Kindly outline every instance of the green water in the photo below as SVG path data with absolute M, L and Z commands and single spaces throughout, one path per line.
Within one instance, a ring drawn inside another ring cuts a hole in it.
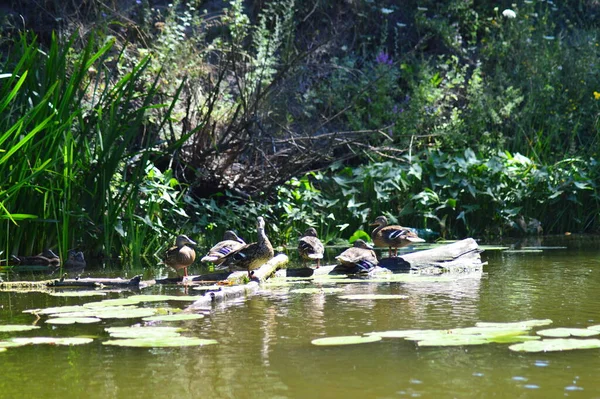
M 486 252 L 483 257 L 489 262 L 482 277 L 460 279 L 448 282 L 406 283 L 355 283 L 339 285 L 347 293 L 404 294 L 410 298 L 402 300 L 350 301 L 338 298 L 338 294 L 312 295 L 290 293 L 288 287 L 264 290 L 248 299 L 215 306 L 205 319 L 171 324 L 186 326 L 190 335 L 218 340 L 219 344 L 205 347 L 151 349 L 108 347 L 100 343 L 108 337 L 103 331 L 105 326 L 130 325 L 137 321 L 109 321 L 87 326 L 50 326 L 39 320 L 40 330 L 24 333 L 1 334 L 0 339 L 15 336 L 63 336 L 86 335 L 98 338 L 91 344 L 77 347 L 31 346 L 10 349 L 0 355 L 0 398 L 294 398 L 513 398 L 600 397 L 600 349 L 552 353 L 514 353 L 504 344 L 442 348 L 419 348 L 415 343 L 399 339 L 385 339 L 377 343 L 340 347 L 319 347 L 311 345 L 311 340 L 318 337 L 361 334 L 372 331 L 407 329 L 441 329 L 472 326 L 479 321 L 513 321 L 550 318 L 554 321 L 551 327 L 584 327 L 600 323 L 600 244 L 599 240 L 571 238 L 541 240 L 540 245 L 565 245 L 569 249 L 556 249 L 533 253 Z M 14 293 L 0 292 L 0 323 L 32 324 L 36 317 L 20 312 L 27 308 L 79 304 L 103 298 L 56 298 L 43 293 Z M 180 287 L 154 287 L 141 291 L 147 293 L 184 294 Z M 113 292 L 107 298 L 126 296 L 131 293 Z

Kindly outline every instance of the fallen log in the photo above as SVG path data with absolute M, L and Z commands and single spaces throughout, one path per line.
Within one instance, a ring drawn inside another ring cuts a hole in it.
M 121 287 L 139 287 L 142 279 L 142 275 L 137 275 L 130 279 L 114 278 L 87 278 L 71 279 L 49 280 L 47 286 L 50 287 L 88 287 L 93 288 L 102 286 Z
M 381 258 L 378 266 L 365 277 L 378 277 L 383 273 L 396 272 L 410 272 L 422 274 L 428 274 L 476 272 L 481 271 L 484 264 L 479 253 L 483 252 L 474 239 L 469 238 L 431 249 L 409 253 L 398 257 Z M 336 265 L 327 265 L 315 269 L 305 268 L 279 270 L 276 275 L 280 277 L 310 277 L 331 274 L 356 274 L 358 269 L 352 270 Z
M 270 260 L 258 269 L 254 271 L 253 280 L 247 283 L 233 286 L 223 286 L 217 291 L 209 291 L 185 309 L 184 312 L 191 313 L 203 310 L 215 303 L 221 302 L 253 294 L 259 289 L 259 282 L 263 282 L 272 275 L 279 268 L 285 265 L 289 260 L 287 256 L 283 254 L 279 254 Z M 247 279 L 247 272 L 235 272 L 230 274 L 227 278 L 231 283 L 240 283 Z

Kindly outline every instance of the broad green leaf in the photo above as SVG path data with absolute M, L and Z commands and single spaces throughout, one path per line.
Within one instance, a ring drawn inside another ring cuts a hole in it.
M 37 329 L 41 328 L 39 326 L 27 325 L 0 325 L 0 332 L 14 332 L 27 331 Z
M 217 344 L 217 340 L 178 336 L 180 337 L 162 337 L 148 338 L 126 339 L 111 340 L 103 342 L 103 345 L 119 346 L 126 347 L 173 347 L 196 346 L 201 346 Z
M 146 321 L 166 321 L 164 322 L 173 321 L 179 321 L 190 320 L 201 319 L 205 317 L 200 314 L 171 314 L 169 315 L 164 315 L 145 317 L 141 320 Z
M 381 336 L 373 335 L 371 336 L 344 336 L 332 337 L 320 338 L 312 340 L 311 343 L 318 346 L 329 346 L 350 345 L 376 342 L 381 340 Z
M 546 329 L 537 331 L 537 334 L 544 337 L 565 338 L 572 336 L 575 337 L 587 337 L 596 335 L 600 334 L 600 331 L 592 329 L 576 328 L 554 328 L 550 329 Z
M 109 333 L 112 338 L 143 338 L 166 337 L 178 337 L 183 329 L 178 327 L 147 326 L 142 327 L 136 326 L 130 327 L 115 327 L 105 328 L 105 331 Z
M 600 348 L 600 339 L 585 339 L 563 338 L 558 338 L 556 339 L 545 339 L 538 341 L 529 341 L 509 346 L 509 350 L 520 352 L 543 352 L 562 351 L 580 349 L 593 349 Z
M 86 324 L 97 323 L 101 321 L 101 319 L 93 317 L 60 317 L 58 318 L 54 318 L 46 320 L 46 323 L 51 324 L 65 324 L 63 325 L 70 324 Z

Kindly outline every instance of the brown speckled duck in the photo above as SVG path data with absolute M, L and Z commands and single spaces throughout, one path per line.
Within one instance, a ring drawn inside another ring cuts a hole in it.
M 376 247 L 388 247 L 390 258 L 392 255 L 392 248 L 394 248 L 394 256 L 397 256 L 397 249 L 404 247 L 414 243 L 425 242 L 425 240 L 417 236 L 417 234 L 407 228 L 397 225 L 389 225 L 386 216 L 378 216 L 370 226 L 378 226 L 371 232 L 371 237 Z
M 378 260 L 372 246 L 361 239 L 357 239 L 354 243 L 352 247 L 346 250 L 336 257 L 341 266 L 348 268 L 359 268 L 360 271 L 367 272 L 378 265 Z
M 323 257 L 324 251 L 324 247 L 322 243 L 317 236 L 317 232 L 315 228 L 311 227 L 306 229 L 303 235 L 300 239 L 298 245 L 298 251 L 303 261 L 310 260 L 315 260 L 316 258 L 317 264 L 316 268 L 320 268 L 320 261 Z
M 258 237 L 257 242 L 252 243 L 247 245 L 236 252 L 226 256 L 224 261 L 220 265 L 216 265 L 216 269 L 229 269 L 230 271 L 239 270 L 247 270 L 250 277 L 251 271 L 258 268 L 268 261 L 273 258 L 274 254 L 273 248 L 265 232 L 265 220 L 261 217 L 257 217 L 257 231 Z
M 164 263 L 177 271 L 183 268 L 184 272 L 184 277 L 187 277 L 187 267 L 194 262 L 196 255 L 195 250 L 187 245 L 196 245 L 196 242 L 195 242 L 185 235 L 179 235 L 176 239 L 176 245 L 167 250 L 164 257 Z
M 246 246 L 244 240 L 237 236 L 236 233 L 230 230 L 228 230 L 224 233 L 223 240 L 214 245 L 208 252 L 201 260 L 203 262 L 211 262 L 217 265 L 223 263 L 226 259 L 226 257 L 238 251 Z

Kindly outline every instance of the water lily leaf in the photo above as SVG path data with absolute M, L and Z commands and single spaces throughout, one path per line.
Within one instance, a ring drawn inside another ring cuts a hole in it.
M 107 345 L 129 347 L 172 347 L 195 346 L 202 346 L 206 345 L 217 344 L 217 340 L 208 339 L 204 339 L 189 337 L 177 336 L 179 337 L 159 337 L 149 338 L 123 339 L 111 340 L 103 342 L 103 345 Z
M 531 320 L 520 321 L 514 322 L 477 322 L 476 325 L 478 327 L 496 327 L 503 328 L 501 327 L 510 328 L 526 328 L 528 329 L 539 326 L 544 326 L 552 324 L 552 320 L 548 319 L 533 319 Z
M 3 352 L 7 351 L 7 348 L 1 347 L 0 348 L 0 353 Z
M 144 302 L 149 302 L 170 301 L 184 301 L 193 302 L 199 299 L 199 296 L 187 296 L 165 295 L 134 295 L 126 298 L 131 301 Z
M 586 339 L 564 338 L 558 338 L 556 339 L 545 339 L 538 341 L 529 341 L 509 346 L 509 350 L 520 352 L 543 352 L 560 351 L 580 349 L 593 349 L 600 348 L 600 339 Z
M 83 307 L 87 308 L 108 307 L 135 305 L 139 304 L 139 301 L 133 300 L 128 299 L 130 298 L 119 298 L 115 299 L 109 299 L 96 302 L 90 302 L 83 305 Z
M 46 320 L 46 323 L 53 324 L 62 324 L 60 325 L 67 324 L 87 324 L 96 323 L 101 321 L 101 319 L 93 317 L 57 317 L 59 318 L 54 318 Z
M 515 335 L 513 336 L 504 336 L 490 337 L 486 339 L 490 342 L 497 343 L 515 343 L 529 341 L 539 340 L 542 338 L 538 336 L 524 335 Z
M 344 291 L 344 289 L 340 288 L 298 288 L 300 289 L 295 289 L 290 291 L 290 293 L 311 294 L 312 294 L 335 293 Z
M 452 335 L 448 334 L 445 336 L 441 336 L 437 339 L 432 338 L 423 340 L 417 342 L 418 346 L 457 346 L 476 345 L 481 345 L 490 343 L 488 340 L 478 335 Z
M 99 307 L 86 309 L 77 312 L 63 313 L 57 314 L 57 317 L 96 317 L 102 319 L 109 319 L 114 318 L 118 319 L 133 318 L 141 318 L 155 315 L 159 310 L 155 308 L 141 308 L 133 306 L 114 306 L 112 307 Z
M 537 334 L 545 337 L 562 338 L 566 338 L 571 336 L 576 337 L 587 337 L 600 334 L 600 330 L 589 329 L 579 328 L 554 328 L 550 329 L 546 329 L 537 331 Z
M 169 315 L 164 315 L 145 317 L 141 320 L 148 321 L 179 321 L 188 320 L 201 319 L 205 317 L 200 314 L 167 314 Z
M 369 336 L 374 335 L 379 336 L 383 338 L 399 338 L 420 337 L 420 336 L 424 337 L 429 334 L 434 335 L 439 335 L 441 330 L 391 330 L 389 331 L 372 332 L 364 334 Z
M 78 297 L 99 296 L 106 296 L 107 294 L 106 292 L 94 291 L 68 291 L 66 292 L 53 292 L 49 293 L 50 296 L 61 297 Z
M 41 315 L 57 314 L 62 313 L 68 313 L 73 312 L 80 311 L 84 310 L 84 307 L 80 305 L 74 305 L 72 306 L 68 306 L 52 307 L 41 309 L 28 309 L 23 311 L 23 313 L 29 313 Z
M 74 345 L 79 345 L 91 343 L 93 340 L 92 338 L 76 337 L 30 337 L 28 338 L 13 338 L 11 341 L 14 343 L 22 345 L 34 344 L 42 344 L 63 345 L 67 346 Z
M 372 335 L 368 336 L 344 336 L 332 337 L 320 338 L 312 340 L 311 343 L 318 346 L 329 346 L 350 345 L 366 343 L 376 342 L 381 340 L 381 337 L 376 335 Z
M 40 328 L 39 326 L 27 325 L 0 325 L 0 332 L 14 332 L 27 331 Z
M 370 300 L 391 299 L 406 299 L 409 297 L 406 295 L 394 295 L 374 294 L 356 294 L 352 295 L 343 295 L 338 298 L 344 299 L 355 300 Z
M 176 337 L 181 336 L 179 332 L 184 330 L 182 328 L 176 327 L 148 326 L 140 327 L 132 326 L 134 327 L 117 327 L 105 328 L 112 338 L 135 338 L 133 339 L 144 338 L 169 337 Z

